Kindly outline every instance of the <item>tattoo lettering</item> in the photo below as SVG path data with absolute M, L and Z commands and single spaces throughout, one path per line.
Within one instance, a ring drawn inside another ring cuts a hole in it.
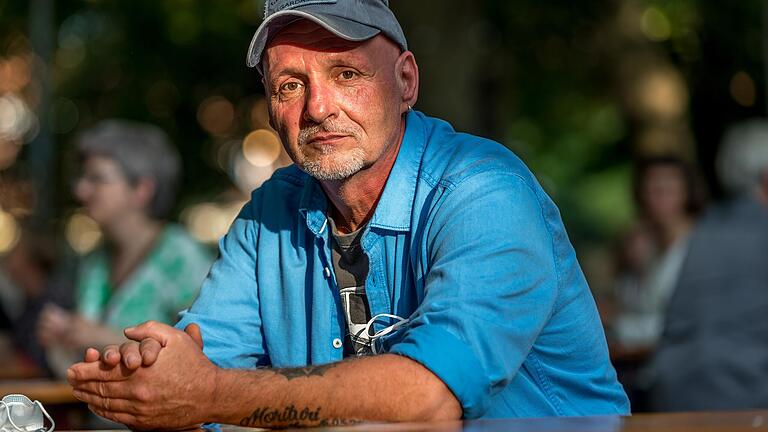
M 363 420 L 357 419 L 331 418 L 333 419 L 324 419 L 320 421 L 319 426 L 322 427 L 334 427 L 355 425 L 363 422 Z
M 256 427 L 276 424 L 277 423 L 282 424 L 289 423 L 297 425 L 311 423 L 316 424 L 320 419 L 320 406 L 313 410 L 308 407 L 299 410 L 294 405 L 290 405 L 281 410 L 276 408 L 265 407 L 254 410 L 251 415 L 242 419 L 239 424 L 244 427 Z
M 297 378 L 315 376 L 322 376 L 330 369 L 337 365 L 332 363 L 323 365 L 292 368 L 272 369 L 273 372 L 283 376 L 289 380 Z

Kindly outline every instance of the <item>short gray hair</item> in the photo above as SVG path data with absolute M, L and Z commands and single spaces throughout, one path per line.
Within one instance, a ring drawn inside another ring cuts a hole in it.
M 134 184 L 143 178 L 154 181 L 155 191 L 147 210 L 148 216 L 160 220 L 168 218 L 174 206 L 181 173 L 181 162 L 179 154 L 170 143 L 166 134 L 158 127 L 150 124 L 114 119 L 102 121 L 80 135 L 77 141 L 78 160 L 82 163 L 91 156 L 101 156 L 114 160 L 120 167 L 128 182 Z
M 751 192 L 760 184 L 762 176 L 768 173 L 768 120 L 762 119 L 753 119 L 737 124 L 729 128 L 724 135 L 717 159 L 717 168 L 720 179 L 726 190 L 732 193 L 740 193 Z

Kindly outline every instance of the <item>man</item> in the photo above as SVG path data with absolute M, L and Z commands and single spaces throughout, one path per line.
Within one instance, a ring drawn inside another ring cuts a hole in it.
M 128 338 L 142 342 L 86 353 L 86 362 L 72 366 L 69 376 L 76 395 L 99 414 L 137 428 L 178 428 L 206 421 L 266 427 L 331 425 L 359 421 L 419 421 L 464 418 L 628 413 L 628 402 L 610 364 L 599 317 L 555 207 L 522 162 L 499 144 L 453 131 L 448 124 L 411 110 L 418 96 L 418 68 L 397 21 L 384 0 L 267 1 L 266 17 L 251 44 L 247 63 L 261 70 L 271 119 L 295 165 L 279 172 L 255 192 L 220 244 L 221 254 L 193 307 L 181 317 L 177 330 L 152 323 L 126 330 Z
M 683 264 L 675 292 L 667 308 L 665 329 L 651 368 L 654 380 L 650 394 L 652 409 L 663 411 L 726 410 L 763 408 L 768 405 L 768 313 L 768 160 L 768 121 L 753 120 L 733 127 L 725 136 L 718 158 L 718 170 L 723 184 L 735 198 L 709 210 L 699 223 L 691 237 L 688 255 Z

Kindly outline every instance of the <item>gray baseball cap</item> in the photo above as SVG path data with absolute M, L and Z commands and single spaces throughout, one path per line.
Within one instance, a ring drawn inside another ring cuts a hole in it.
M 388 5 L 388 0 L 265 0 L 265 19 L 255 32 L 248 51 L 246 60 L 248 67 L 256 67 L 261 71 L 260 65 L 263 51 L 269 41 L 284 27 L 300 19 L 306 19 L 314 22 L 341 38 L 352 41 L 363 41 L 382 33 L 397 44 L 403 51 L 407 51 L 407 43 L 401 27 Z

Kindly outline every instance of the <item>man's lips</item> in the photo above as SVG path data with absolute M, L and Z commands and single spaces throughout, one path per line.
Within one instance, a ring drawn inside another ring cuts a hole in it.
M 312 145 L 332 145 L 345 138 L 349 137 L 349 135 L 333 133 L 321 133 L 312 136 L 307 142 L 307 144 Z

